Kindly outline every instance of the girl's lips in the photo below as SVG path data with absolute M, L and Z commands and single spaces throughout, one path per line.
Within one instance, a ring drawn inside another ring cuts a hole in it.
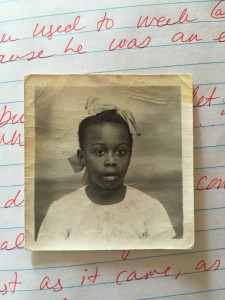
M 110 181 L 114 181 L 114 180 L 118 179 L 119 175 L 117 174 L 108 174 L 103 176 L 104 180 Z

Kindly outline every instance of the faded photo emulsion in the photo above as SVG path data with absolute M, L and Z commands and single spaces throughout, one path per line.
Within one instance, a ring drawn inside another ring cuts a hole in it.
M 107 250 L 130 249 L 190 249 L 194 243 L 193 153 L 192 79 L 189 74 L 177 75 L 26 75 L 25 80 L 25 246 L 30 250 Z

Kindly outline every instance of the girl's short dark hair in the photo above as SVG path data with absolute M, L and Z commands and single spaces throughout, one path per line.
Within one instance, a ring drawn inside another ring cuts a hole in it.
M 101 124 L 109 122 L 120 124 L 126 128 L 129 134 L 130 144 L 130 145 L 132 149 L 133 142 L 133 138 L 131 133 L 130 132 L 129 127 L 125 120 L 119 115 L 115 109 L 111 110 L 104 111 L 93 116 L 90 116 L 81 121 L 79 125 L 78 133 L 79 143 L 80 148 L 83 149 L 84 147 L 85 131 L 88 127 L 92 125 Z

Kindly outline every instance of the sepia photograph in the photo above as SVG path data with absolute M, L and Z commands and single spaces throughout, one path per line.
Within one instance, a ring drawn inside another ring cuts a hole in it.
M 193 88 L 191 76 L 187 74 L 155 75 L 34 75 L 25 75 L 25 247 L 29 250 L 98 250 L 141 249 L 191 249 L 194 244 L 194 199 L 193 176 Z

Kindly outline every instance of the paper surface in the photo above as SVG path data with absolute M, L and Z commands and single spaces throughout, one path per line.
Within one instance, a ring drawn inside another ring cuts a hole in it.
M 1 23 L 0 90 L 1 111 L 0 146 L 1 159 L 0 176 L 1 180 L 0 227 L 0 285 L 1 295 L 8 299 L 162 299 L 224 299 L 225 291 L 224 279 L 225 241 L 224 185 L 225 151 L 224 119 L 225 115 L 224 96 L 224 29 L 225 5 L 223 1 L 193 1 L 124 1 L 91 1 L 69 1 L 65 2 L 53 1 L 1 1 L 0 6 Z M 24 178 L 23 121 L 23 76 L 30 73 L 59 73 L 63 74 L 104 73 L 138 74 L 187 73 L 193 75 L 194 95 L 195 217 L 196 244 L 193 250 L 185 251 L 108 251 L 55 253 L 49 252 L 32 253 L 23 249 L 24 216 L 23 197 Z M 53 32 L 61 25 L 53 35 L 48 34 L 51 24 Z M 29 59 L 38 56 L 42 57 L 57 54 L 53 57 Z M 104 17 L 109 19 L 99 23 Z
M 75 250 L 162 249 L 187 249 L 193 247 L 194 241 L 193 155 L 193 93 L 191 75 L 67 75 L 27 75 L 25 81 L 25 238 L 26 248 L 30 250 Z M 72 171 L 70 164 L 74 164 Z

